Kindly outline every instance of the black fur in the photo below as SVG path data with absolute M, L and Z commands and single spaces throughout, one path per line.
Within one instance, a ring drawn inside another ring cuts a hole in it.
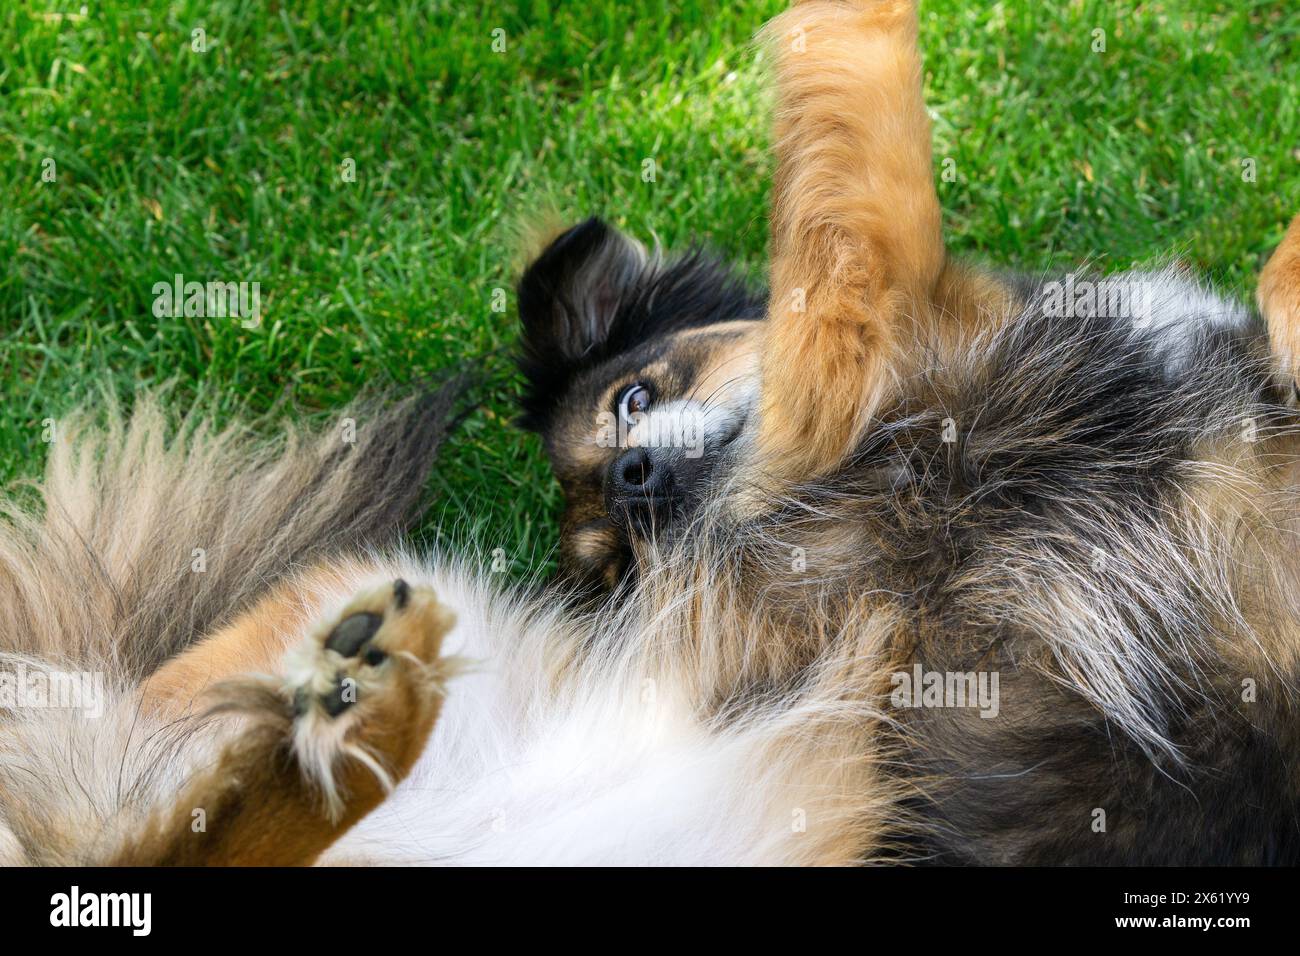
M 1224 627 L 1197 581 L 1124 558 L 1126 538 L 1138 555 L 1149 536 L 1178 534 L 1169 527 L 1194 465 L 1252 418 L 1262 440 L 1298 425 L 1268 369 L 1267 334 L 1259 317 L 1239 327 L 1197 329 L 1185 364 L 1172 364 L 1167 339 L 1134 329 L 1129 319 L 1048 316 L 1030 310 L 965 367 L 933 371 L 894 407 L 835 478 L 798 491 L 778 528 L 812 512 L 860 530 L 861 554 L 838 583 L 850 596 L 868 587 L 893 594 L 913 622 L 908 659 L 936 672 L 998 671 L 1003 712 L 991 721 L 957 708 L 902 711 L 908 777 L 925 793 L 911 808 L 928 826 L 905 847 L 909 854 L 936 862 L 1061 864 L 1252 864 L 1300 862 L 1300 797 L 1292 784 L 1289 755 L 1300 743 L 1290 699 L 1300 685 L 1300 674 L 1240 674 L 1216 649 Z M 1091 600 L 1110 604 L 1145 648 L 1171 662 L 1168 683 L 1156 683 L 1143 698 L 1152 727 L 1176 746 L 1172 752 L 1127 734 L 1111 716 L 1051 680 L 1051 641 L 998 595 L 1036 586 L 1034 578 L 1062 565 L 1088 573 L 1094 547 L 1112 558 L 1094 571 Z M 1241 679 L 1259 680 L 1269 703 L 1242 708 Z M 1106 832 L 1092 830 L 1096 809 L 1106 811 Z M 952 419 L 955 441 L 941 441 L 944 419 Z
M 1130 315 L 1052 314 L 1041 281 L 1012 276 L 1007 283 L 1024 312 L 986 341 L 908 381 L 838 473 L 796 489 L 753 526 L 720 532 L 732 544 L 738 582 L 764 581 L 758 600 L 776 617 L 821 603 L 850 605 L 867 594 L 889 595 L 903 621 L 896 658 L 929 672 L 995 672 L 1001 676 L 1001 714 L 988 721 L 966 707 L 898 710 L 899 774 L 916 797 L 902 818 L 923 823 L 897 834 L 905 857 L 946 863 L 1247 864 L 1300 862 L 1300 795 L 1293 786 L 1292 755 L 1300 749 L 1300 728 L 1291 701 L 1300 698 L 1300 673 L 1242 673 L 1228 650 L 1250 625 L 1232 618 L 1237 586 L 1191 570 L 1178 557 L 1201 543 L 1182 539 L 1176 515 L 1187 510 L 1193 478 L 1239 440 L 1247 419 L 1257 431 L 1263 460 L 1285 461 L 1300 423 L 1273 375 L 1263 319 L 1234 304 L 1218 323 L 1189 312 L 1206 299 L 1166 278 L 1171 298 L 1145 328 Z M 666 333 L 697 322 L 762 315 L 762 303 L 710 260 L 693 256 L 660 270 L 644 266 L 635 248 L 594 219 L 558 239 L 521 283 L 530 426 L 544 429 L 575 373 L 634 348 L 630 369 L 658 356 L 656 344 Z M 1127 655 L 1159 665 L 1122 672 L 1129 693 L 1090 700 L 1062 670 L 1063 643 L 1042 603 L 1066 574 L 1082 605 L 1117 629 L 1089 653 Z M 792 546 L 807 554 L 808 574 L 788 580 L 770 570 L 786 566 Z M 1242 704 L 1242 679 L 1260 683 L 1260 704 Z M 1093 830 L 1098 809 L 1106 811 L 1106 831 Z
M 752 289 L 716 257 L 698 248 L 664 263 L 646 261 L 642 252 L 619 232 L 595 217 L 569 229 L 551 243 L 523 274 L 517 289 L 523 331 L 520 367 L 526 380 L 522 426 L 543 432 L 575 373 L 673 332 L 726 320 L 762 318 L 765 310 L 765 295 Z

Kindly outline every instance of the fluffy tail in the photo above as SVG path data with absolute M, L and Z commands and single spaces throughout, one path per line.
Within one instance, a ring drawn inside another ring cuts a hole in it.
M 308 562 L 341 550 L 386 545 L 414 518 L 434 455 L 455 418 L 462 384 L 456 380 L 430 392 L 393 402 L 374 399 L 353 406 L 325 432 L 312 436 L 292 427 L 275 441 L 259 440 L 240 427 L 216 430 L 191 415 L 174 428 L 153 397 L 138 401 L 129 417 L 113 404 L 102 414 L 83 413 L 55 424 L 45 476 L 36 487 L 37 507 L 7 499 L 0 507 L 0 652 L 99 667 L 129 683 L 147 676 L 162 662 L 245 609 L 269 585 Z

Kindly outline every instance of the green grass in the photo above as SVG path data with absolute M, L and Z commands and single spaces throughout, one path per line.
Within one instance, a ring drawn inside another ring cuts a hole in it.
M 751 37 L 780 2 L 380 2 L 188 0 L 88 3 L 6 4 L 0 25 L 0 480 L 40 472 L 42 421 L 94 396 L 106 380 L 124 399 L 143 386 L 173 381 L 176 402 L 206 401 L 222 418 L 328 414 L 370 383 L 406 382 L 470 364 L 485 374 L 481 405 L 449 445 L 435 478 L 429 535 L 448 532 L 485 550 L 501 545 L 521 572 L 545 562 L 561 502 L 535 440 L 511 428 L 519 386 L 510 364 L 516 321 L 511 291 L 505 312 L 492 310 L 494 289 L 512 289 L 516 224 L 550 208 L 570 220 L 598 211 L 640 236 L 674 244 L 701 237 L 762 275 L 768 174 L 764 88 Z M 952 159 L 956 181 L 939 181 L 952 247 L 991 261 L 1037 269 L 1101 253 L 1113 268 L 1173 250 L 1244 293 L 1290 215 L 1300 210 L 1299 11 L 1286 2 L 932 2 L 922 12 L 937 161 Z M 190 279 L 260 282 L 264 319 L 256 330 L 226 319 L 154 318 L 152 286 L 180 272 Z M 208 51 L 192 51 L 192 29 L 206 31 Z M 642 181 L 642 160 L 656 159 L 656 182 Z M 1256 182 L 1242 181 L 1242 159 L 1254 160 Z M 1094 29 L 1105 30 L 1106 53 L 1093 53 Z M 344 182 L 340 164 L 355 161 L 356 182 Z M 504 30 L 505 52 L 492 50 L 496 29 Z M 52 158 L 58 179 L 41 182 Z

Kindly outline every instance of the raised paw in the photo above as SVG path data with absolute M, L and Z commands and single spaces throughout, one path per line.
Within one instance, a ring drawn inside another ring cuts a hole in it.
M 318 783 L 332 815 L 342 814 L 345 802 L 377 783 L 386 792 L 409 771 L 422 750 L 440 710 L 449 665 L 439 656 L 443 639 L 454 623 L 454 617 L 438 600 L 432 589 L 398 580 L 358 594 L 338 615 L 322 623 L 286 657 L 287 681 L 293 704 L 293 747 L 306 774 Z
M 404 697 L 403 688 L 417 692 L 421 683 L 434 690 L 442 675 L 437 663 L 442 640 L 455 619 L 428 587 L 413 587 L 401 579 L 358 594 L 338 616 L 319 625 L 308 639 L 292 651 L 287 663 L 294 694 L 295 714 L 300 718 L 316 714 L 333 720 L 359 704 L 383 704 L 382 698 L 395 692 Z
M 245 721 L 232 727 L 214 766 L 193 776 L 175 802 L 158 810 L 110 860 L 114 865 L 307 865 L 373 808 L 408 774 L 423 751 L 440 711 L 450 666 L 440 655 L 442 640 L 455 621 L 431 589 L 398 580 L 360 593 L 339 613 L 320 623 L 286 655 L 283 677 L 249 676 L 230 678 L 212 686 L 213 713 L 238 713 Z M 204 809 L 205 828 L 192 827 L 194 808 Z

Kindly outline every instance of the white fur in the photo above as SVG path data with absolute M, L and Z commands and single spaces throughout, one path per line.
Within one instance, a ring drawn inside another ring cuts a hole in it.
M 1177 265 L 1170 265 L 1157 271 L 1136 270 L 1108 277 L 1099 283 L 1099 293 L 1119 289 L 1124 293 L 1123 300 L 1137 306 L 1131 310 L 1130 317 L 1136 330 L 1144 330 L 1157 335 L 1168 358 L 1170 375 L 1182 372 L 1194 351 L 1197 332 L 1209 328 L 1245 328 L 1252 320 L 1252 312 L 1239 302 L 1222 296 Z
M 323 863 L 372 863 L 704 865 L 801 862 L 816 840 L 806 829 L 831 819 L 817 786 L 790 776 L 791 763 L 771 759 L 778 739 L 807 716 L 794 709 L 725 731 L 703 725 L 688 687 L 647 663 L 633 639 L 624 653 L 601 656 L 552 681 L 554 659 L 574 625 L 561 614 L 497 591 L 470 574 L 404 559 L 348 584 L 357 591 L 393 577 L 431 586 L 459 618 L 443 649 L 469 662 L 466 671 L 452 681 L 442 714 L 420 761 L 389 799 L 330 850 Z
M 738 405 L 716 401 L 705 402 L 693 399 L 675 400 L 653 408 L 639 417 L 627 436 L 627 447 L 678 448 L 686 457 L 700 458 L 708 447 L 723 439 L 741 423 L 748 408 L 748 401 L 743 401 Z

